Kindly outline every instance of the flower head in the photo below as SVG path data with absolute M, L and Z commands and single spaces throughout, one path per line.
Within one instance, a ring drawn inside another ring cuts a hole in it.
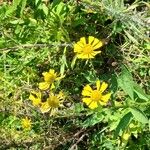
M 125 132 L 124 134 L 123 132 L 122 138 L 124 141 L 128 141 L 129 137 L 130 139 L 131 133 L 129 132 Z
M 44 113 L 48 112 L 50 110 L 54 110 L 61 106 L 63 101 L 62 93 L 61 92 L 58 94 L 51 93 L 47 99 L 46 102 L 43 102 L 40 108 L 41 112 Z
M 101 85 L 100 86 L 100 82 L 99 79 L 96 83 L 96 90 L 94 90 L 88 85 L 85 86 L 82 92 L 82 95 L 86 97 L 81 98 L 83 99 L 81 100 L 87 104 L 89 108 L 94 109 L 98 107 L 98 105 L 106 105 L 111 95 L 111 93 L 105 94 L 102 93 L 106 90 L 106 89 L 108 86 L 108 84 L 104 82 L 103 81 Z
M 31 119 L 28 119 L 28 117 L 26 117 L 21 120 L 22 128 L 26 130 L 30 130 L 31 128 Z
M 101 47 L 102 47 L 103 43 L 99 40 L 98 39 L 93 37 L 94 36 L 89 36 L 88 39 L 88 44 L 86 41 L 85 37 L 80 38 L 80 42 L 79 40 L 75 45 L 74 43 L 74 52 L 77 53 L 77 58 L 86 59 L 90 59 L 95 57 L 96 54 L 97 56 L 97 54 L 102 52 L 100 51 L 94 51 L 97 49 Z
M 33 91 L 30 93 L 29 99 L 33 102 L 31 103 L 35 106 L 39 106 L 41 103 L 41 92 L 37 92 Z
M 47 90 L 50 86 L 50 84 L 52 89 L 54 87 L 54 83 L 53 85 L 54 81 L 62 79 L 60 78 L 62 77 L 58 77 L 57 73 L 54 71 L 56 70 L 50 69 L 49 72 L 43 72 L 42 74 L 44 77 L 44 82 L 39 83 L 39 89 L 43 90 Z

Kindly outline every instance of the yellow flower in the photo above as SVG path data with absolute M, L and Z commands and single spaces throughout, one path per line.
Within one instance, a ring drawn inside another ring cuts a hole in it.
M 97 49 L 101 47 L 102 47 L 103 43 L 99 40 L 98 39 L 93 37 L 94 36 L 89 36 L 88 39 L 88 44 L 86 41 L 85 37 L 80 38 L 80 42 L 79 40 L 75 45 L 74 43 L 74 52 L 77 53 L 77 58 L 86 59 L 90 59 L 95 57 L 96 54 L 97 56 L 97 54 L 102 52 L 100 51 L 94 51 Z
M 56 70 L 50 69 L 49 72 L 45 72 L 41 74 L 44 76 L 44 82 L 39 83 L 39 89 L 43 90 L 47 90 L 50 86 L 51 84 L 51 89 L 54 88 L 54 84 L 53 84 L 55 80 L 59 80 L 63 77 L 58 77 L 57 73 L 54 71 Z
M 41 92 L 37 92 L 33 91 L 30 93 L 29 99 L 33 102 L 31 103 L 35 106 L 39 106 L 41 103 Z
M 96 83 L 96 85 L 97 89 L 95 90 L 94 90 L 88 85 L 85 86 L 82 92 L 82 95 L 86 97 L 82 98 L 82 101 L 86 103 L 90 109 L 94 109 L 98 107 L 98 105 L 106 105 L 111 95 L 111 93 L 105 94 L 102 93 L 106 90 L 106 89 L 108 86 L 108 84 L 104 82 L 103 81 L 101 85 L 100 86 L 100 82 L 99 79 Z
M 124 134 L 123 132 L 122 138 L 124 141 L 128 141 L 129 137 L 130 139 L 131 133 L 129 132 L 125 132 Z
M 62 92 L 61 92 L 58 94 L 50 93 L 49 97 L 47 99 L 45 103 L 44 101 L 41 105 L 40 109 L 42 113 L 45 113 L 49 111 L 50 110 L 54 110 L 61 106 L 63 101 Z
M 28 117 L 24 117 L 26 118 L 22 119 L 21 124 L 22 124 L 22 128 L 28 130 L 32 129 L 31 128 L 31 119 L 28 119 Z

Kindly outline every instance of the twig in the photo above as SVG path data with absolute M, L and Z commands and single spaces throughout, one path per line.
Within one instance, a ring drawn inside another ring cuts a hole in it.
M 0 51 L 5 51 L 14 50 L 15 51 L 19 49 L 36 48 L 34 47 L 39 48 L 50 47 L 54 46 L 63 47 L 72 47 L 72 43 L 68 44 L 70 43 L 62 43 L 64 44 L 60 43 L 52 43 L 50 44 L 24 44 L 12 47 L 8 47 L 6 48 L 0 49 Z
M 71 146 L 72 147 L 68 149 L 70 150 L 76 150 L 77 148 L 77 144 L 83 140 L 83 139 L 87 134 L 86 133 L 84 134 L 78 139 L 76 143 Z

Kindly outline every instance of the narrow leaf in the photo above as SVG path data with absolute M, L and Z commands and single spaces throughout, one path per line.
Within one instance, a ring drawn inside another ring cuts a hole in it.
M 138 96 L 140 99 L 147 101 L 149 100 L 149 98 L 147 94 L 145 94 L 143 90 L 138 84 L 134 83 L 134 91 Z
M 48 15 L 48 8 L 45 3 L 44 5 L 43 3 L 42 7 L 43 11 L 46 16 Z
M 136 108 L 131 108 L 131 110 L 130 108 L 131 112 L 136 120 L 140 122 L 146 124 L 144 123 L 148 123 L 148 120 L 144 113 L 140 110 Z
M 149 120 L 149 132 L 150 130 L 150 118 Z
M 11 14 L 12 13 L 16 10 L 18 5 L 20 4 L 21 0 L 14 0 L 13 3 L 6 12 L 6 16 Z
M 114 138 L 116 138 L 119 134 L 120 132 L 125 130 L 129 124 L 131 119 L 132 119 L 133 115 L 132 116 L 131 112 L 128 113 L 122 117 L 118 125 L 114 134 Z
M 87 119 L 83 122 L 82 126 L 85 127 L 93 126 L 98 123 L 102 121 L 104 117 L 102 114 L 103 113 L 95 113 L 93 114 Z
M 138 41 L 128 32 L 125 30 L 124 31 L 129 39 L 133 42 L 133 43 L 138 45 Z
M 71 68 L 73 69 L 75 65 L 77 59 L 77 55 L 76 57 L 75 55 L 71 63 Z
M 132 74 L 128 71 L 126 67 L 122 67 L 122 73 L 121 74 L 118 78 L 118 85 L 123 89 L 125 93 L 129 95 L 131 99 L 134 99 L 134 91 L 133 84 L 134 82 L 133 81 Z
M 26 6 L 27 0 L 22 0 L 22 4 L 20 12 L 20 15 L 22 15 L 24 10 Z

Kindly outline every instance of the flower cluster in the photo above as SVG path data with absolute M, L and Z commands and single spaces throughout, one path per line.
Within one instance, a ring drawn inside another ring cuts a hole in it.
M 39 88 L 41 91 L 37 91 L 39 92 L 33 91 L 31 92 L 29 98 L 32 102 L 32 103 L 35 107 L 39 107 L 40 111 L 43 113 L 51 112 L 52 115 L 59 107 L 63 106 L 63 104 L 64 96 L 62 92 L 60 92 L 56 94 L 53 90 L 55 89 L 55 85 L 54 83 L 58 81 L 64 77 L 65 76 L 59 76 L 59 74 L 53 69 L 51 69 L 47 72 L 43 72 L 42 74 L 44 78 L 44 81 L 39 83 Z M 94 109 L 98 107 L 99 105 L 104 106 L 106 106 L 111 95 L 111 93 L 107 93 L 107 94 L 104 93 L 108 86 L 108 84 L 104 82 L 100 83 L 99 79 L 96 83 L 96 89 L 92 89 L 88 83 L 84 88 L 82 92 L 83 97 L 82 100 L 90 109 Z M 93 58 L 98 54 L 102 52 L 100 50 L 96 50 L 103 46 L 103 42 L 96 38 L 92 36 L 89 36 L 87 42 L 85 37 L 81 37 L 79 42 L 78 40 L 78 42 L 74 44 L 74 52 L 76 53 L 76 57 L 80 59 L 91 59 Z M 48 93 L 46 99 L 44 99 L 41 90 L 42 91 L 46 91 L 48 91 L 44 93 Z
M 57 72 L 54 71 L 56 70 L 50 69 L 49 72 L 44 72 L 43 74 L 44 78 L 44 82 L 39 83 L 39 89 L 42 91 L 35 92 L 37 91 L 32 91 L 30 94 L 29 98 L 32 102 L 33 106 L 38 107 L 39 107 L 40 111 L 43 113 L 49 112 L 50 110 L 51 114 L 52 115 L 53 115 L 59 107 L 63 106 L 62 103 L 64 99 L 64 95 L 62 91 L 61 91 L 57 94 L 56 94 L 51 90 L 53 89 L 55 88 L 54 82 L 59 80 L 63 77 L 58 77 Z M 44 93 L 42 92 L 47 90 L 49 90 L 51 91 L 47 91 L 50 93 L 48 95 L 47 93 L 48 98 L 44 99 L 42 94 Z

